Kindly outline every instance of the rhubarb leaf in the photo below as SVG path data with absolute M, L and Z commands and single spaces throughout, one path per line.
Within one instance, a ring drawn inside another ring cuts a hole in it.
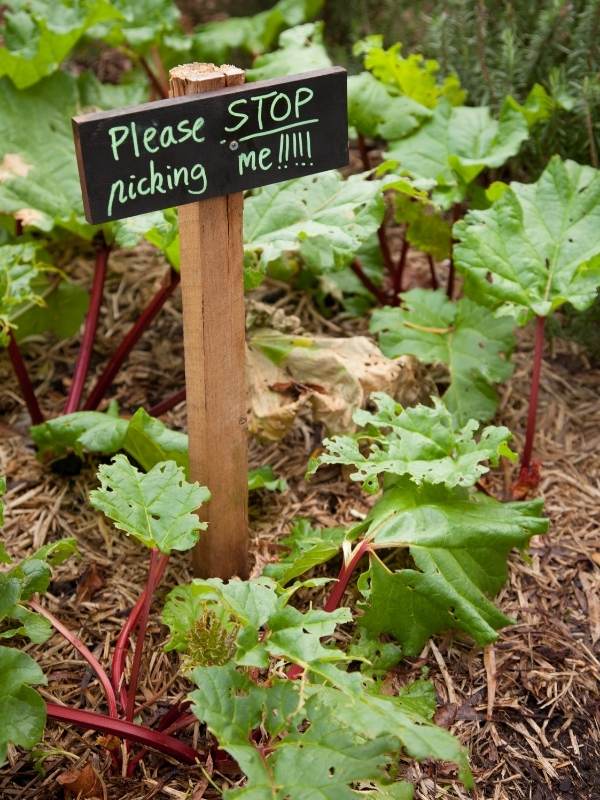
M 191 696 L 194 712 L 216 737 L 220 745 L 234 757 L 247 775 L 247 786 L 225 792 L 225 799 L 252 798 L 257 800 L 318 797 L 324 800 L 351 800 L 358 795 L 351 786 L 358 782 L 391 782 L 385 768 L 404 753 L 419 759 L 438 758 L 458 763 L 462 779 L 470 786 L 470 776 L 464 751 L 452 736 L 404 706 L 402 698 L 376 695 L 354 675 L 352 682 L 337 683 L 335 674 L 344 675 L 340 670 L 332 670 L 332 685 L 320 685 L 273 677 L 268 684 L 256 685 L 231 665 L 197 668 L 192 676 L 198 688 Z M 251 731 L 262 729 L 266 747 L 262 747 Z
M 3 630 L 0 634 L 0 638 L 8 638 L 19 635 L 28 638 L 35 643 L 41 643 L 47 640 L 51 634 L 51 627 L 45 619 L 23 605 L 37 593 L 46 592 L 52 577 L 52 568 L 70 557 L 76 550 L 76 539 L 69 538 L 47 544 L 15 565 L 2 544 L 0 547 L 0 563 L 11 564 L 10 569 L 0 573 L 0 622 L 4 623 L 10 620 L 19 623 L 17 627 Z
M 331 61 L 325 49 L 323 41 L 323 22 L 301 24 L 280 34 L 277 49 L 256 58 L 251 69 L 246 71 L 246 81 L 263 80 L 332 66 Z
M 257 468 L 251 469 L 248 476 L 248 487 L 249 491 L 254 491 L 262 489 L 269 491 L 283 493 L 287 491 L 288 487 L 287 481 L 282 478 L 278 478 L 270 465 Z
M 61 457 L 71 450 L 80 456 L 85 452 L 91 452 L 111 455 L 122 449 L 128 427 L 128 420 L 120 419 L 111 408 L 106 412 L 88 411 L 76 412 L 51 419 L 30 428 L 30 435 L 38 450 L 40 456 Z
M 43 734 L 46 720 L 46 705 L 40 695 L 31 687 L 48 683 L 39 665 L 28 654 L 12 648 L 0 646 L 0 766 L 5 763 L 9 744 L 30 749 L 40 740 Z
M 169 593 L 163 614 L 163 620 L 170 629 L 171 637 L 165 649 L 175 649 L 188 654 L 188 665 L 193 665 L 189 658 L 192 644 L 206 626 L 207 613 L 229 632 L 235 631 L 232 659 L 239 665 L 267 667 L 271 659 L 284 658 L 309 670 L 321 671 L 323 664 L 344 660 L 341 650 L 321 645 L 320 638 L 333 635 L 336 625 L 352 620 L 348 609 L 338 609 L 332 612 L 311 609 L 304 613 L 288 605 L 292 592 L 278 593 L 276 582 L 264 577 L 252 581 L 235 581 L 225 584 L 220 579 L 196 580 L 189 584 L 177 587 Z
M 125 455 L 116 455 L 111 464 L 99 466 L 98 475 L 101 487 L 90 492 L 90 501 L 93 507 L 101 511 L 112 520 L 116 527 L 132 536 L 149 548 L 157 548 L 166 555 L 173 550 L 188 550 L 197 543 L 200 531 L 207 527 L 195 513 L 202 504 L 210 499 L 210 491 L 196 483 L 191 484 L 186 481 L 183 469 L 172 461 L 158 462 L 148 473 L 144 474 L 131 465 Z
M 211 61 L 218 63 L 231 61 L 236 53 L 240 51 L 255 56 L 266 52 L 272 48 L 282 30 L 307 22 L 317 15 L 323 4 L 323 0 L 280 0 L 271 8 L 252 16 L 234 17 L 221 21 L 209 22 L 199 26 L 193 36 L 194 57 L 201 61 Z
M 600 223 L 600 171 L 554 156 L 537 182 L 531 184 L 511 183 L 509 189 L 486 211 L 471 211 L 453 230 L 459 242 L 455 248 L 456 264 L 467 276 L 471 286 L 481 295 L 525 313 L 525 319 L 532 315 L 547 316 L 567 301 L 580 311 L 589 307 L 595 299 L 600 283 L 600 241 L 597 234 Z
M 370 138 L 399 139 L 411 133 L 431 116 L 432 111 L 409 97 L 393 94 L 391 89 L 367 72 L 348 77 L 348 123 L 358 133 Z
M 546 532 L 549 523 L 541 515 L 542 501 L 501 503 L 480 493 L 470 495 L 466 490 L 427 486 L 417 487 L 405 478 L 386 492 L 369 517 L 364 535 L 370 540 L 372 549 L 407 548 L 415 567 L 393 571 L 383 564 L 376 555 L 372 556 L 370 571 L 358 582 L 367 602 L 361 622 L 371 635 L 392 634 L 400 642 L 406 655 L 417 655 L 430 636 L 443 630 L 458 629 L 468 634 L 481 646 L 497 639 L 496 630 L 511 622 L 488 598 L 499 591 L 507 577 L 507 555 L 513 547 L 524 548 L 532 536 Z
M 506 380 L 512 373 L 513 367 L 508 360 L 515 344 L 513 331 L 514 323 L 509 317 L 497 317 L 488 309 L 467 298 L 452 303 L 442 290 L 435 291 L 416 289 L 403 293 L 403 308 L 386 308 L 374 310 L 370 330 L 379 334 L 379 343 L 383 352 L 390 358 L 410 353 L 425 363 L 447 365 L 449 372 L 450 384 L 443 396 L 444 403 L 455 416 L 459 423 L 466 423 L 469 419 L 488 420 L 494 415 L 498 400 L 493 384 Z
M 244 231 L 247 268 L 263 274 L 269 269 L 273 271 L 294 262 L 296 272 L 301 265 L 317 274 L 342 268 L 350 263 L 359 247 L 376 232 L 383 218 L 384 210 L 383 196 L 378 180 L 368 180 L 368 174 L 356 175 L 344 180 L 338 172 L 332 171 L 276 184 L 259 189 L 244 204 Z
M 278 542 L 288 551 L 279 561 L 267 565 L 263 570 L 264 574 L 276 580 L 282 585 L 289 583 L 292 579 L 304 574 L 316 566 L 327 562 L 338 553 L 345 538 L 345 528 L 315 529 L 307 519 L 297 519 L 292 526 L 290 534 Z
M 362 481 L 364 490 L 372 494 L 379 490 L 379 475 L 407 476 L 416 484 L 442 484 L 448 487 L 472 486 L 490 469 L 486 462 L 497 467 L 501 455 L 513 459 L 516 455 L 507 447 L 511 434 L 506 427 L 487 426 L 481 433 L 478 440 L 474 438 L 480 424 L 472 419 L 462 427 L 458 426 L 453 416 L 438 399 L 434 399 L 434 408 L 423 405 L 404 409 L 385 393 L 372 393 L 371 400 L 377 405 L 374 413 L 362 410 L 355 412 L 354 421 L 364 429 L 353 436 L 337 436 L 323 441 L 324 452 L 309 464 L 308 475 L 313 475 L 322 464 L 338 464 L 356 467 L 356 471 L 350 474 L 351 480 Z M 370 444 L 368 453 L 364 454 L 360 449 L 363 442 Z
M 493 118 L 488 107 L 454 107 L 446 100 L 442 100 L 435 109 L 432 117 L 411 134 L 392 143 L 385 157 L 397 162 L 400 171 L 414 178 L 433 178 L 437 184 L 432 193 L 433 200 L 445 209 L 466 198 L 468 187 L 486 167 L 499 167 L 518 151 L 530 131 L 523 115 L 506 103 L 502 107 L 498 121 Z
M 82 0 L 76 3 L 59 0 L 12 0 L 0 19 L 0 38 L 2 42 L 0 49 L 0 77 L 8 75 L 18 89 L 27 88 L 58 69 L 60 65 L 87 30 L 100 22 L 117 19 L 120 15 L 109 0 Z

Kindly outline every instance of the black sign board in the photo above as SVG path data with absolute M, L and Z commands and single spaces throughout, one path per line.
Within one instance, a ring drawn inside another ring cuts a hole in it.
M 336 67 L 285 78 L 257 82 L 196 95 L 159 101 L 109 112 L 92 113 L 73 118 L 73 124 L 86 218 L 96 224 L 173 206 L 177 206 L 343 166 L 348 164 L 346 71 Z

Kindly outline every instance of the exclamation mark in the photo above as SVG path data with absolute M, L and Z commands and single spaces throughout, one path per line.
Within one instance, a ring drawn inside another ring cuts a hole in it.
M 309 160 L 309 162 L 312 166 L 312 159 L 311 142 L 311 138 L 310 131 L 306 131 L 306 144 L 307 156 Z
M 298 148 L 300 160 L 304 158 L 303 147 L 302 132 L 298 132 L 297 134 L 298 140 Z M 300 165 L 305 166 L 305 161 L 301 160 Z
M 292 135 L 292 143 L 293 157 L 295 161 L 297 157 L 297 141 L 296 134 L 295 131 Z
M 281 134 L 280 137 L 279 151 L 278 158 L 278 169 L 282 169 L 283 161 L 284 138 L 285 134 Z

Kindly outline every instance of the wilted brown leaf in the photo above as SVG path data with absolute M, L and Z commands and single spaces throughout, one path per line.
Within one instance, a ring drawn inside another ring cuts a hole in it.
M 102 799 L 104 794 L 101 780 L 91 764 L 87 763 L 81 768 L 75 768 L 61 773 L 57 778 L 57 782 L 62 786 L 65 793 L 65 798 L 78 798 L 91 800 L 93 798 Z

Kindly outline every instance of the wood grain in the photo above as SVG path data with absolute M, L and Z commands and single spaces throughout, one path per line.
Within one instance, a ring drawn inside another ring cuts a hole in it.
M 243 194 L 239 193 L 179 207 L 187 408 L 191 478 L 209 487 L 213 498 L 199 513 L 210 525 L 193 554 L 195 574 L 200 577 L 248 577 L 247 407 L 245 369 L 245 320 L 243 278 Z M 244 83 L 244 71 L 225 65 L 219 68 L 211 64 L 187 64 L 170 70 L 170 92 L 173 97 L 194 94 Z

